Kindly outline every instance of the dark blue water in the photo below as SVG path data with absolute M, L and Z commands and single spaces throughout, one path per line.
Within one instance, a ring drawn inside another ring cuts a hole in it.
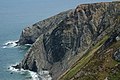
M 62 11 L 63 11 L 74 8 L 79 4 L 86 3 L 96 2 L 105 1 L 111 1 L 109 0 L 0 0 L 0 80 L 29 80 L 27 76 L 29 75 L 27 74 L 22 74 L 18 72 L 13 72 L 12 75 L 10 70 L 8 70 L 8 68 L 9 66 L 15 64 L 19 62 L 23 59 L 25 52 L 26 54 L 27 48 L 23 47 L 13 47 L 13 45 L 5 46 L 3 45 L 9 41 L 12 42 L 10 41 L 18 40 L 21 32 L 23 29 L 23 28 L 36 22 L 44 19 L 54 15 Z

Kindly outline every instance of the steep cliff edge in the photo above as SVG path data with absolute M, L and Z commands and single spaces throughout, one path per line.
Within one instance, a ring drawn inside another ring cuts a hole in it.
M 72 11 L 73 10 L 69 10 L 62 12 L 56 15 L 44 20 L 38 22 L 28 27 L 27 27 L 22 31 L 19 41 L 18 40 L 19 45 L 29 44 L 33 44 L 39 36 L 47 32 L 48 31 L 53 30 L 56 26 L 57 25 L 63 20 L 65 19 L 68 13 Z
M 120 27 L 120 3 L 118 2 L 107 2 L 105 3 L 101 3 L 85 4 L 79 5 L 75 10 L 71 10 L 45 20 L 23 30 L 19 42 L 19 44 L 25 44 L 29 43 L 30 44 L 34 43 L 28 51 L 20 65 L 22 68 L 31 70 L 39 73 L 42 70 L 48 70 L 50 73 L 53 79 L 54 80 L 58 79 L 58 77 L 68 70 L 64 75 L 60 79 L 64 80 L 64 79 L 68 80 L 72 78 L 78 71 L 77 71 L 73 74 L 71 74 L 71 72 L 68 71 L 72 69 L 70 68 L 74 65 L 78 63 L 75 63 L 79 61 L 79 59 L 83 58 L 83 61 L 87 64 L 91 58 L 91 55 L 84 59 L 83 56 L 87 54 L 89 50 L 93 48 L 97 45 L 98 45 L 96 49 L 92 52 L 88 53 L 90 54 L 94 54 L 93 53 L 104 45 L 103 49 L 104 48 L 114 41 L 115 38 L 116 40 L 116 37 L 119 37 Z M 116 31 L 117 36 L 116 36 L 111 40 L 110 36 L 114 34 Z M 68 78 L 66 78 L 65 74 L 70 72 L 70 76 L 68 73 Z M 82 67 L 85 66 L 85 65 L 86 64 L 82 63 Z M 79 66 L 76 69 L 79 70 Z M 108 36 L 107 38 L 104 36 Z M 100 40 L 105 39 L 102 41 Z M 99 45 L 97 44 L 100 43 Z

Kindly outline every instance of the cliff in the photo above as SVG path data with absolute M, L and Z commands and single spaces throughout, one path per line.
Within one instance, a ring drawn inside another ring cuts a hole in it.
M 28 27 L 27 27 L 22 31 L 19 41 L 18 40 L 19 45 L 29 44 L 33 44 L 40 35 L 44 34 L 48 31 L 52 30 L 63 20 L 64 20 L 69 12 L 73 10 L 68 10 L 63 12 L 62 12 L 56 15 L 44 20 L 38 22 Z
M 119 8 L 120 4 L 119 2 L 105 2 L 103 3 L 83 4 L 76 7 L 76 9 L 71 10 L 64 12 L 52 17 L 45 20 L 39 22 L 35 24 L 30 27 L 25 28 L 22 32 L 20 39 L 18 43 L 21 45 L 26 44 L 33 44 L 29 50 L 27 52 L 22 62 L 19 64 L 22 68 L 31 70 L 39 73 L 42 70 L 48 70 L 53 79 L 54 80 L 59 79 L 64 80 L 77 79 L 84 80 L 84 76 L 86 72 L 88 71 L 84 70 L 84 74 L 80 71 L 83 71 L 82 68 L 85 67 L 85 69 L 91 69 L 93 68 L 91 67 L 86 68 L 86 64 L 92 64 L 89 62 L 93 60 L 90 59 L 96 59 L 99 61 L 101 57 L 102 56 L 103 56 L 104 51 L 115 42 L 119 42 L 120 24 L 120 6 Z M 111 59 L 118 60 L 119 60 L 119 55 L 118 55 Z M 97 55 L 97 57 L 94 57 L 94 54 L 98 51 Z M 119 50 L 118 50 L 115 55 L 119 54 Z M 81 73 L 83 76 L 81 78 Z M 104 60 L 102 59 L 101 59 L 102 62 Z M 98 55 L 102 55 L 100 56 L 98 56 Z M 97 65 L 97 66 L 101 66 L 99 65 Z M 107 70 L 106 73 L 108 73 Z M 77 78 L 76 76 L 77 73 Z

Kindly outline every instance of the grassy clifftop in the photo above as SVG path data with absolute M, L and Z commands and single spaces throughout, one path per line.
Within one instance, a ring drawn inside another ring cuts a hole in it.
M 118 50 L 120 47 L 120 41 L 116 41 L 112 43 L 112 44 L 107 47 L 103 49 L 102 48 L 105 44 L 105 43 L 109 38 L 109 36 L 106 36 L 94 46 L 77 62 L 76 62 L 74 66 L 73 66 L 58 79 L 63 80 L 119 80 L 120 78 L 120 62 L 117 61 L 113 59 L 113 56 L 116 50 Z

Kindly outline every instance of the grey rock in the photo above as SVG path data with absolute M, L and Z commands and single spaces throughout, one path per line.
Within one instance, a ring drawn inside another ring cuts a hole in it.
M 120 40 L 120 36 L 117 36 L 116 39 L 118 42 Z
M 42 21 L 40 21 L 24 29 L 21 34 L 20 38 L 18 42 L 19 45 L 29 44 L 33 44 L 39 36 L 45 33 L 50 30 L 52 30 L 56 27 L 57 27 L 58 24 L 67 17 L 67 14 L 71 11 L 73 10 L 67 10 L 69 11 L 62 12 L 56 15 Z
M 19 41 L 18 43 L 21 44 L 33 44 L 26 54 L 20 65 L 21 65 L 22 68 L 31 70 L 36 72 L 40 72 L 42 70 L 48 70 L 50 73 L 53 79 L 54 80 L 55 80 L 73 65 L 77 60 L 81 58 L 92 45 L 93 43 L 95 44 L 101 40 L 101 38 L 107 34 L 113 34 L 113 32 L 118 31 L 119 33 L 120 24 L 119 26 L 120 21 L 118 16 L 120 13 L 120 3 L 118 2 L 105 2 L 107 3 L 102 3 L 86 4 L 80 5 L 75 9 L 61 13 L 57 15 L 47 19 L 39 22 L 35 24 L 31 27 L 28 27 L 23 30 Z M 116 36 L 114 37 L 111 36 L 110 41 L 109 39 L 107 43 L 111 42 L 111 39 L 113 42 L 115 38 L 116 40 Z
M 119 61 L 120 63 L 120 49 L 118 49 L 113 55 L 114 60 Z

